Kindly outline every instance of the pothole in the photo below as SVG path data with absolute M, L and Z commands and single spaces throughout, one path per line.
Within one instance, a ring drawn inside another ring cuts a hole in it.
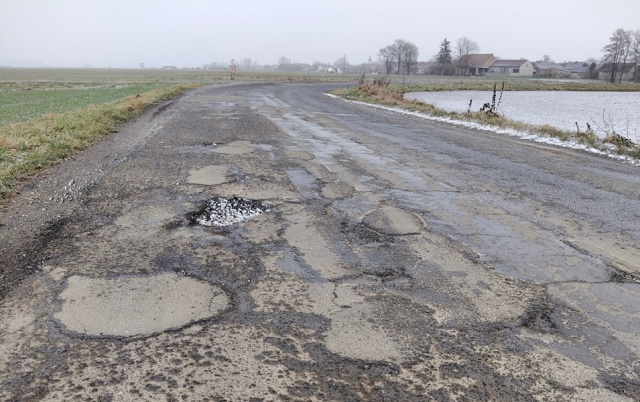
M 526 327 L 532 330 L 544 333 L 555 333 L 559 331 L 557 326 L 552 317 L 554 306 L 550 304 L 543 304 L 542 303 L 531 306 L 522 320 L 521 326 Z
M 126 337 L 150 335 L 172 329 L 177 329 L 194 322 L 213 317 L 230 305 L 230 298 L 221 288 L 193 277 L 180 276 L 174 273 L 165 273 L 157 275 L 145 277 L 94 278 L 79 276 L 73 276 L 68 279 L 68 287 L 59 295 L 63 302 L 61 310 L 53 316 L 69 330 L 77 333 L 95 336 L 107 336 Z
M 271 210 L 269 206 L 259 201 L 239 197 L 227 198 L 216 197 L 206 202 L 204 206 L 195 211 L 188 214 L 187 219 L 193 224 L 197 224 L 210 227 L 225 227 L 262 214 Z
M 617 270 L 613 272 L 612 272 L 610 280 L 614 282 L 623 283 L 640 283 L 640 278 L 637 277 L 637 276 L 627 272 Z
M 403 235 L 420 234 L 423 228 L 422 222 L 415 214 L 396 207 L 386 206 L 373 211 L 367 214 L 362 221 L 365 225 L 381 233 L 389 235 Z
M 363 270 L 364 274 L 380 278 L 383 282 L 392 281 L 396 279 L 403 278 L 410 278 L 410 276 L 406 275 L 404 268 L 388 267 L 377 267 Z

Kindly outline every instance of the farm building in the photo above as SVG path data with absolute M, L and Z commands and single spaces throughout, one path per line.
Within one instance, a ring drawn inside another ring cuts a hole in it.
M 585 62 L 572 62 L 564 64 L 565 74 L 570 78 L 589 78 L 590 74 L 589 73 L 589 65 Z
M 462 71 L 459 72 L 464 75 L 483 75 L 487 73 L 492 63 L 496 61 L 496 59 L 493 54 L 471 54 L 466 56 L 462 56 L 461 60 L 459 61 Z
M 623 66 L 621 63 L 617 68 L 615 81 L 617 82 L 622 74 L 622 81 L 631 81 L 635 79 L 640 79 L 640 71 L 636 72 L 636 66 L 632 63 L 627 63 Z M 606 63 L 598 67 L 598 79 L 606 80 L 610 80 L 612 73 L 612 63 Z
M 505 75 L 517 77 L 532 77 L 534 74 L 534 67 L 532 63 L 526 60 L 522 59 L 523 60 L 497 60 L 492 63 L 489 69 L 488 73 L 498 75 Z
M 557 63 L 550 61 L 537 61 L 533 63 L 534 65 L 535 75 L 539 77 L 552 78 L 557 78 L 565 76 L 565 67 Z

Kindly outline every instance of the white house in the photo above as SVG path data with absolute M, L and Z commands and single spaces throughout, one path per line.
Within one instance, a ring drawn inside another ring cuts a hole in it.
M 534 67 L 532 63 L 526 60 L 495 60 L 489 68 L 488 74 L 503 75 L 518 77 L 532 77 L 534 73 Z
M 333 66 L 325 67 L 319 66 L 318 68 L 318 72 L 329 73 L 341 73 L 341 70 L 337 67 Z

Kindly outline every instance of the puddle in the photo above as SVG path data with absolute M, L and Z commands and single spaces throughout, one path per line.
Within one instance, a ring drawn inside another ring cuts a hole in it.
M 188 324 L 214 316 L 229 306 L 231 300 L 221 288 L 195 278 L 180 276 L 174 273 L 165 273 L 153 276 L 145 277 L 93 278 L 79 276 L 73 276 L 68 279 L 68 287 L 59 295 L 63 300 L 62 309 L 53 316 L 70 331 L 96 336 L 120 336 L 127 337 L 153 334 L 182 327 Z
M 197 224 L 212 227 L 223 227 L 231 225 L 259 215 L 270 210 L 269 206 L 259 201 L 236 197 L 228 199 L 219 197 L 208 200 L 205 206 L 194 212 L 188 214 L 187 219 L 193 224 Z

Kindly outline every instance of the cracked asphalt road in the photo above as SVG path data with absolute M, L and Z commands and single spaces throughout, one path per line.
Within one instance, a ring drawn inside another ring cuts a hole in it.
M 324 95 L 333 86 L 321 84 L 236 84 L 207 87 L 155 108 L 102 143 L 36 178 L 9 201 L 0 216 L 2 282 L 0 364 L 2 400 L 102 400 L 107 401 L 256 400 L 640 400 L 640 169 L 601 157 L 385 112 Z M 189 217 L 214 197 L 261 200 L 270 210 L 227 227 L 207 227 L 193 224 Z

